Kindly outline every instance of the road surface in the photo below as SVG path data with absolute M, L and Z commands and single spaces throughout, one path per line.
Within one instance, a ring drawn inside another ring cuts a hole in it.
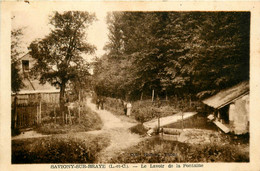
M 139 123 L 135 122 L 136 123 L 130 122 L 126 119 L 121 119 L 117 117 L 110 112 L 106 110 L 99 110 L 97 109 L 95 104 L 91 102 L 91 98 L 87 99 L 87 106 L 92 110 L 98 114 L 103 122 L 104 126 L 101 130 L 87 132 L 93 134 L 105 133 L 109 134 L 110 140 L 110 145 L 102 151 L 99 155 L 98 159 L 98 163 L 108 163 L 110 159 L 120 153 L 121 151 L 122 150 L 134 145 L 138 144 L 142 139 L 141 135 L 135 134 L 130 132 L 129 128 Z

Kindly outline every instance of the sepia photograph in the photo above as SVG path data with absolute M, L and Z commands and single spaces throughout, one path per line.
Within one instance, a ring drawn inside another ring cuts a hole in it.
M 159 169 L 170 168 L 202 168 L 205 163 L 223 163 L 250 164 L 252 155 L 250 151 L 252 142 L 250 125 L 252 120 L 250 104 L 252 72 L 250 62 L 252 58 L 252 14 L 250 10 L 178 10 L 173 8 L 169 10 L 116 10 L 112 8 L 85 10 L 69 9 L 31 10 L 15 9 L 9 14 L 10 28 L 9 32 L 10 38 L 9 64 L 10 72 L 9 113 L 10 147 L 11 165 L 47 164 L 50 169 L 63 169 L 61 164 L 75 164 L 70 166 L 62 166 L 67 169 L 84 168 L 130 169 L 137 168 Z

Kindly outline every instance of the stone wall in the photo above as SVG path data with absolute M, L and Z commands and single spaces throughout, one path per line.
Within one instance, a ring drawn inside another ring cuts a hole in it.
M 235 103 L 230 104 L 229 113 L 230 127 L 232 132 L 233 132 L 236 134 L 243 134 L 248 132 L 249 130 L 249 95 L 246 95 L 242 97 L 234 102 Z

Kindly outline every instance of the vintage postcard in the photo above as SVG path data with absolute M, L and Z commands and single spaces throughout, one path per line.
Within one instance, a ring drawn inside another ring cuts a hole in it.
M 1 2 L 1 78 L 1 170 L 93 170 L 97 169 L 106 170 L 217 170 L 221 169 L 238 170 L 260 170 L 259 123 L 260 47 L 260 3 L 248 1 L 228 2 L 100 2 L 84 2 L 22 1 L 22 2 Z

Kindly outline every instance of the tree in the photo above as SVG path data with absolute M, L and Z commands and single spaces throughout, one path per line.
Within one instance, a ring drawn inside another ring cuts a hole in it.
M 124 53 L 124 45 L 122 29 L 123 23 L 121 18 L 123 13 L 121 12 L 116 12 L 112 13 L 109 13 L 107 17 L 108 28 L 110 32 L 109 36 L 108 34 L 109 41 L 104 48 L 108 52 L 99 59 L 97 58 L 95 63 L 94 76 L 95 92 L 96 90 L 97 95 L 103 95 L 115 97 L 119 97 L 125 99 L 127 94 L 129 91 L 129 86 L 125 86 L 130 82 L 130 77 L 131 73 L 129 68 L 132 62 L 126 56 Z
M 249 79 L 249 49 L 250 17 L 250 13 L 246 12 L 219 12 L 217 13 L 202 13 L 200 18 L 203 18 L 201 25 L 201 30 L 198 35 L 198 40 L 200 40 L 200 46 L 196 48 L 192 49 L 191 53 L 196 54 L 191 63 L 192 69 L 196 72 L 193 72 L 193 84 L 195 88 L 199 90 L 198 94 L 199 98 L 205 95 L 215 93 L 220 90 L 234 85 L 242 81 Z
M 106 46 L 107 54 L 99 63 L 99 78 L 103 79 L 105 75 L 110 76 L 109 83 L 109 87 L 117 92 L 125 93 L 130 92 L 132 96 L 147 90 L 155 89 L 157 94 L 168 93 L 178 95 L 183 97 L 190 95 L 195 98 L 213 94 L 222 89 L 229 87 L 249 78 L 249 47 L 250 13 L 246 12 L 114 12 L 109 15 L 108 25 L 109 31 L 109 41 Z
M 75 96 L 77 100 L 82 100 L 83 96 L 83 94 L 91 90 L 92 88 L 91 81 L 92 83 L 92 77 L 90 73 L 89 72 L 90 66 L 87 62 L 84 66 L 86 67 L 81 67 L 77 72 L 77 76 L 71 79 L 70 82 L 70 88 L 73 93 Z
M 32 42 L 29 47 L 30 52 L 31 56 L 37 60 L 36 64 L 32 70 L 36 75 L 40 75 L 40 82 L 43 83 L 48 82 L 56 86 L 58 85 L 60 89 L 60 110 L 63 115 L 63 121 L 64 119 L 64 115 L 65 93 L 66 85 L 70 80 L 74 80 L 82 75 L 80 71 L 86 71 L 85 69 L 89 66 L 82 56 L 84 54 L 91 54 L 95 52 L 95 47 L 86 42 L 87 36 L 85 32 L 88 27 L 96 18 L 94 14 L 90 14 L 87 12 L 71 11 L 60 13 L 56 12 L 50 20 L 50 24 L 51 24 L 53 28 L 50 34 L 44 38 L 40 40 Z
M 20 74 L 19 73 L 19 65 L 20 63 L 19 59 L 18 59 L 21 54 L 22 53 L 20 47 L 21 49 L 21 38 L 23 34 L 21 28 L 17 29 L 11 30 L 11 89 L 13 92 L 17 92 L 23 87 L 22 78 Z

